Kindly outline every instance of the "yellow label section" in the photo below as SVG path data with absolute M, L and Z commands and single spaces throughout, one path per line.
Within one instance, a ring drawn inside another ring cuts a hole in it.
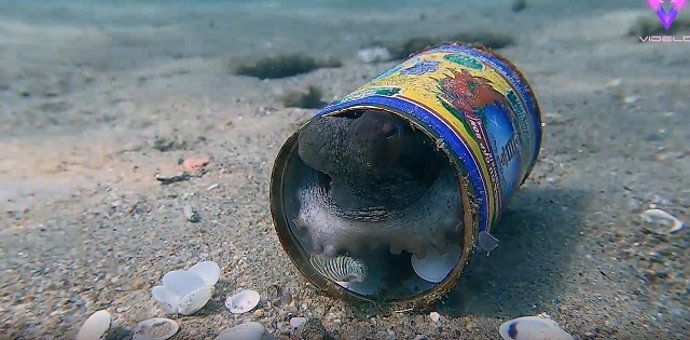
M 426 108 L 448 125 L 451 129 L 466 145 L 479 165 L 486 186 L 489 214 L 489 225 L 493 224 L 496 214 L 503 202 L 499 177 L 493 154 L 497 150 L 492 150 L 480 113 L 489 104 L 502 103 L 508 111 L 510 107 L 506 96 L 513 88 L 499 72 L 470 55 L 456 52 L 434 52 L 415 56 L 369 82 L 338 102 L 348 101 L 375 94 L 404 98 Z

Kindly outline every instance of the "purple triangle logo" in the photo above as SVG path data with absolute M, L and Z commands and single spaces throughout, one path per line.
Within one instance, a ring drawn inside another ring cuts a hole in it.
M 659 6 L 659 8 L 656 13 L 659 20 L 667 31 L 669 30 L 678 13 L 675 8 L 675 6 L 671 7 L 671 9 L 667 12 L 665 11 L 663 7 Z

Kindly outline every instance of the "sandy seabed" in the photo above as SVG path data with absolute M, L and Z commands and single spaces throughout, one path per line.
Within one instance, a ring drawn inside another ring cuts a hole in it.
M 690 218 L 690 45 L 641 43 L 626 32 L 639 16 L 654 16 L 643 1 L 569 2 L 529 1 L 526 10 L 515 14 L 506 2 L 432 2 L 393 6 L 384 2 L 371 8 L 334 1 L 328 6 L 315 0 L 301 7 L 273 2 L 68 2 L 0 2 L 0 297 L 0 339 L 73 338 L 82 322 L 96 310 L 107 309 L 114 317 L 109 339 L 127 336 L 138 321 L 165 314 L 149 294 L 165 272 L 211 258 L 222 266 L 221 280 L 210 303 L 196 315 L 177 318 L 181 328 L 178 338 L 213 338 L 222 330 L 246 321 L 258 321 L 276 336 L 283 336 L 291 316 L 316 317 L 336 339 L 498 339 L 497 326 L 509 318 L 546 313 L 580 339 L 681 339 L 690 333 L 690 236 L 686 229 L 668 236 L 663 228 L 642 223 L 640 213 L 654 205 L 688 222 Z M 522 69 L 536 92 L 547 125 L 539 161 L 494 232 L 502 244 L 488 257 L 479 257 L 455 292 L 434 307 L 443 317 L 435 324 L 426 313 L 381 313 L 375 306 L 353 306 L 325 297 L 303 279 L 282 250 L 273 229 L 267 194 L 272 162 L 282 142 L 315 111 L 283 107 L 280 98 L 284 92 L 313 85 L 323 89 L 326 101 L 336 100 L 397 63 L 361 64 L 355 51 L 377 42 L 478 30 L 510 32 L 517 43 L 500 51 Z M 261 56 L 300 52 L 320 58 L 341 57 L 343 66 L 282 79 L 266 80 L 233 75 L 233 67 Z M 295 301 L 288 307 L 274 307 L 264 302 L 252 314 L 231 315 L 223 305 L 225 297 L 244 287 L 264 293 L 274 283 L 292 291 Z M 208 155 L 212 160 L 204 177 L 164 186 L 156 181 L 154 174 L 177 175 L 179 158 Z M 194 205 L 203 220 L 191 224 L 181 215 L 184 204 Z

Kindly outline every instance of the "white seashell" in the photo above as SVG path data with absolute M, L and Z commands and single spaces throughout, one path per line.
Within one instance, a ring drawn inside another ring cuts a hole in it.
M 495 237 L 488 232 L 487 231 L 483 231 L 479 233 L 478 238 L 478 244 L 479 248 L 486 252 L 488 257 L 490 252 L 498 246 L 499 242 Z
M 137 324 L 133 331 L 133 336 L 132 340 L 165 340 L 170 338 L 178 332 L 179 328 L 178 323 L 173 320 L 165 318 L 152 318 L 143 321 Z
M 161 304 L 167 313 L 180 313 L 184 315 L 191 315 L 204 307 L 211 297 L 213 293 L 213 288 L 220 278 L 220 268 L 214 261 L 204 261 L 194 265 L 188 270 L 176 270 L 166 273 L 162 279 L 163 285 L 154 287 L 151 292 L 154 299 Z
M 181 298 L 179 302 L 179 306 L 178 313 L 185 315 L 190 315 L 195 313 L 204 307 L 210 299 L 213 293 L 214 287 L 210 286 L 204 286 L 189 294 Z
M 208 286 L 213 286 L 219 281 L 220 275 L 220 268 L 218 264 L 212 261 L 204 261 L 196 264 L 187 270 L 199 276 L 204 282 Z
M 319 255 L 314 255 L 309 258 L 311 264 L 318 273 L 334 281 L 347 283 L 356 282 L 360 283 L 365 281 L 368 275 L 366 264 L 360 260 L 345 256 L 339 256 L 334 258 L 330 258 Z
M 417 275 L 424 280 L 433 283 L 438 283 L 444 280 L 457 264 L 459 262 L 461 250 L 457 245 L 451 245 L 446 254 L 441 256 L 432 248 L 427 252 L 427 256 L 423 259 L 419 259 L 416 255 L 412 255 L 411 260 L 412 267 Z
M 170 314 L 178 312 L 179 307 L 180 297 L 175 294 L 168 289 L 164 286 L 155 286 L 152 290 L 152 295 L 154 299 L 162 305 L 166 312 Z
M 206 286 L 204 280 L 196 274 L 185 270 L 176 270 L 166 273 L 163 277 L 162 281 L 164 286 L 179 297 L 183 297 L 200 288 Z
M 573 340 L 574 338 L 566 332 L 554 321 L 550 319 L 536 316 L 525 316 L 505 322 L 498 327 L 499 335 L 505 340 Z
M 240 314 L 245 313 L 250 311 L 256 307 L 260 301 L 260 297 L 259 293 L 253 290 L 249 289 L 245 289 L 232 296 L 228 297 L 225 302 L 225 306 L 231 312 L 235 314 Z
M 256 322 L 250 322 L 241 324 L 224 331 L 215 338 L 215 340 L 260 340 L 265 333 L 265 329 L 260 323 Z
M 76 340 L 95 340 L 102 339 L 110 327 L 111 323 L 111 316 L 109 312 L 105 310 L 101 310 L 92 314 L 82 325 L 76 336 Z
M 668 233 L 672 233 L 676 232 L 680 230 L 685 226 L 684 222 L 665 211 L 660 209 L 649 209 L 640 214 L 643 220 L 649 223 L 666 225 L 671 227 Z

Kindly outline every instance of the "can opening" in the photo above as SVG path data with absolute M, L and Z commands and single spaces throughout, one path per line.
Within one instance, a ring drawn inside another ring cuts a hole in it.
M 471 190 L 462 178 L 462 171 L 458 160 L 451 157 L 437 137 L 420 123 L 391 110 L 385 111 L 406 123 L 413 132 L 435 147 L 434 151 L 441 155 L 443 162 L 433 183 L 415 203 L 396 209 L 372 210 L 363 216 L 344 213 L 332 205 L 333 178 L 327 174 L 308 165 L 298 154 L 298 137 L 304 126 L 289 138 L 279 153 L 274 169 L 271 197 L 272 209 L 277 231 L 282 245 L 298 268 L 313 284 L 337 297 L 355 297 L 366 300 L 381 301 L 408 301 L 420 299 L 430 302 L 444 294 L 457 283 L 458 278 L 471 256 L 476 235 L 476 221 L 469 209 L 462 209 L 470 205 Z M 332 113 L 327 117 L 345 117 L 356 120 L 366 108 L 351 108 Z

